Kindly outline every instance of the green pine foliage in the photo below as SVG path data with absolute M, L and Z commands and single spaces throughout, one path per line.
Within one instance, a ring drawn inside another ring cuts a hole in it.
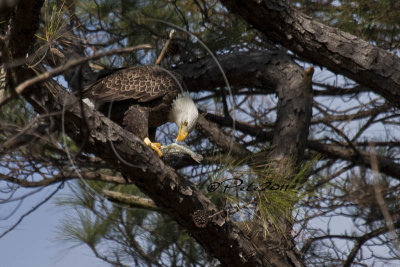
M 84 182 L 80 181 L 71 187 L 75 196 L 68 195 L 57 198 L 57 204 L 67 215 L 58 229 L 60 240 L 65 240 L 78 244 L 85 244 L 98 256 L 104 260 L 117 265 L 130 264 L 133 258 L 139 264 L 136 266 L 144 266 L 164 262 L 163 266 L 181 266 L 190 264 L 186 266 L 196 266 L 208 262 L 208 257 L 199 244 L 166 215 L 140 208 L 134 208 L 118 203 L 109 202 L 101 194 L 102 189 L 110 189 L 114 191 L 132 195 L 137 195 L 145 197 L 134 185 L 124 186 L 111 186 L 105 183 L 97 182 Z

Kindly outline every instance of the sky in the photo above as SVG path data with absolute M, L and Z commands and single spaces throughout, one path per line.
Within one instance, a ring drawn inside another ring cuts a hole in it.
M 64 215 L 65 209 L 60 210 L 54 205 L 54 201 L 51 200 L 32 213 L 15 229 L 0 239 L 0 267 L 72 267 L 109 267 L 110 265 L 96 258 L 92 252 L 87 247 L 82 245 L 71 248 L 74 244 L 73 243 L 57 240 L 57 227 Z M 27 206 L 32 206 L 46 197 L 52 191 L 49 190 L 38 193 L 30 197 L 28 203 L 23 204 Z M 0 225 L 1 234 L 11 223 L 10 219 L 6 225 L 3 221 Z M 65 186 L 59 194 L 68 194 L 68 186 Z M 0 208 L 0 215 L 4 214 L 5 210 Z M 20 217 L 12 216 L 13 222 Z

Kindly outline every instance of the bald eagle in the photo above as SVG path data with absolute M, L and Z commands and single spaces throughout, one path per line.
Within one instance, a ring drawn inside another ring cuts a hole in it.
M 90 99 L 99 110 L 106 115 L 110 115 L 111 119 L 121 125 L 127 130 L 133 133 L 140 138 L 150 147 L 157 152 L 160 157 L 162 156 L 161 147 L 161 143 L 152 143 L 149 139 L 154 140 L 157 127 L 169 121 L 176 123 L 178 129 L 177 141 L 183 141 L 193 129 L 196 123 L 198 115 L 198 111 L 193 101 L 187 92 L 181 93 L 182 78 L 179 74 L 165 70 L 156 65 L 154 66 L 137 66 L 124 69 L 118 71 L 97 81 L 83 91 L 83 97 Z

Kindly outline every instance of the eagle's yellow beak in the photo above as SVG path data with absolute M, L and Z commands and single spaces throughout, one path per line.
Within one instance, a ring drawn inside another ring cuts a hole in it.
M 179 128 L 178 136 L 177 137 L 177 141 L 182 141 L 187 137 L 188 133 L 187 129 L 187 125 L 186 125 L 183 123 L 182 122 Z

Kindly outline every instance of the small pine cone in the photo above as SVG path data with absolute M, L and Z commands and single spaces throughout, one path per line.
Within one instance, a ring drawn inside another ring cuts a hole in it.
M 192 215 L 193 220 L 196 227 L 201 228 L 205 228 L 209 222 L 209 218 L 208 213 L 204 210 L 196 210 Z
M 56 48 L 52 47 L 51 49 L 50 47 L 50 52 L 55 55 L 59 57 L 60 58 L 65 58 L 64 54 Z

